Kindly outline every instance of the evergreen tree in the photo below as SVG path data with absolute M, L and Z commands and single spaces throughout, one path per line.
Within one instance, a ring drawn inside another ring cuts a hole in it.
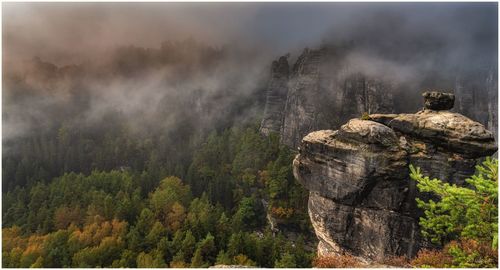
M 288 253 L 284 253 L 279 260 L 277 260 L 274 266 L 274 267 L 279 268 L 295 268 L 297 267 L 296 263 L 295 258 L 292 254 Z
M 497 253 L 498 243 L 498 161 L 488 158 L 481 164 L 476 167 L 477 171 L 475 175 L 465 181 L 469 185 L 461 187 L 443 182 L 437 179 L 432 179 L 421 174 L 420 169 L 410 166 L 411 178 L 417 181 L 417 186 L 420 191 L 430 193 L 438 198 L 437 200 L 431 199 L 426 202 L 417 198 L 417 206 L 425 210 L 425 216 L 420 219 L 423 236 L 428 237 L 432 242 L 445 245 L 444 252 L 447 256 L 452 258 L 451 262 L 444 267 L 458 267 L 462 268 L 477 267 L 496 267 L 498 259 Z
M 305 213 L 304 222 L 308 220 L 300 188 L 289 175 L 292 163 L 284 161 L 287 152 L 280 149 L 278 137 L 266 138 L 260 135 L 256 125 L 249 128 L 234 128 L 214 133 L 204 142 L 192 142 L 198 151 L 181 163 L 175 159 L 176 154 L 168 151 L 173 138 L 138 139 L 130 135 L 126 129 L 118 125 L 115 130 L 108 131 L 102 136 L 97 133 L 90 137 L 71 128 L 66 127 L 50 136 L 29 141 L 21 152 L 24 158 L 18 160 L 11 157 L 4 159 L 5 169 L 1 174 L 12 179 L 18 175 L 22 182 L 16 183 L 9 181 L 3 195 L 3 267 L 10 267 L 186 267 L 191 266 L 206 267 L 217 263 L 273 267 L 274 263 L 282 259 L 280 254 L 287 252 L 294 256 L 297 265 L 308 267 L 299 253 L 307 253 L 302 247 L 295 249 L 286 248 L 282 236 L 274 237 L 269 231 L 261 238 L 251 231 L 264 229 L 266 221 L 266 213 L 261 201 L 270 197 L 265 185 L 270 165 L 273 170 L 287 172 L 283 183 L 288 191 L 271 200 L 271 204 L 288 209 L 294 208 L 293 213 Z M 187 173 L 188 182 L 171 175 L 175 171 L 178 177 Z
M 193 255 L 196 245 L 196 240 L 190 230 L 188 230 L 185 235 L 185 237 L 181 245 L 181 250 L 184 256 L 184 260 L 182 261 L 188 261 Z
M 220 250 L 216 258 L 216 262 L 215 265 L 230 265 L 232 264 L 232 260 L 230 256 L 223 250 Z
M 422 192 L 428 192 L 437 195 L 440 200 L 436 201 L 431 199 L 427 202 L 417 198 L 417 205 L 425 210 L 425 216 L 421 218 L 420 223 L 423 235 L 430 238 L 433 242 L 443 244 L 443 241 L 448 241 L 462 237 L 474 239 L 479 241 L 491 243 L 491 247 L 496 247 L 498 243 L 498 165 L 498 160 L 492 160 L 488 158 L 479 166 L 477 166 L 477 174 L 466 180 L 470 187 L 460 187 L 443 182 L 437 179 L 431 179 L 421 174 L 420 169 L 410 166 L 411 178 L 417 181 L 417 187 Z

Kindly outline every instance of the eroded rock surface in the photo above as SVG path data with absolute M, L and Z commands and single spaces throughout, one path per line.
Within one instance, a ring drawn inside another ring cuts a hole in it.
M 346 52 L 341 48 L 324 48 L 316 50 L 305 49 L 293 65 L 288 66 L 287 57 L 282 57 L 271 65 L 271 74 L 267 90 L 265 110 L 260 130 L 262 134 L 267 135 L 272 132 L 280 134 L 281 141 L 293 149 L 297 148 L 302 138 L 310 132 L 315 130 L 333 127 L 338 127 L 346 121 L 365 112 L 376 113 L 388 113 L 394 110 L 393 88 L 391 83 L 386 82 L 379 78 L 351 71 L 345 61 Z
M 283 115 L 283 119 L 280 133 L 281 141 L 293 149 L 297 148 L 302 138 L 311 131 L 333 127 L 338 127 L 346 121 L 365 112 L 376 113 L 386 113 L 393 112 L 394 108 L 393 90 L 391 84 L 378 78 L 360 73 L 351 71 L 345 61 L 345 48 L 323 48 L 318 50 L 305 49 L 299 57 L 291 70 Z
M 262 134 L 267 135 L 271 133 L 279 133 L 282 125 L 285 103 L 288 90 L 289 68 L 287 56 L 282 56 L 278 60 L 273 62 L 271 68 L 271 77 L 267 87 L 266 104 L 264 115 L 261 125 L 260 130 Z
M 294 149 L 298 147 L 303 137 L 312 131 L 324 129 L 337 129 L 350 119 L 361 116 L 365 112 L 369 114 L 379 113 L 412 112 L 418 110 L 423 106 L 418 98 L 423 89 L 438 87 L 442 89 L 453 89 L 454 96 L 443 93 L 438 94 L 449 98 L 434 97 L 435 94 L 429 93 L 427 108 L 433 110 L 449 110 L 455 103 L 455 111 L 484 124 L 497 137 L 497 111 L 498 89 L 496 64 L 492 66 L 488 64 L 474 72 L 461 71 L 448 78 L 442 74 L 417 74 L 421 80 L 408 82 L 393 76 L 382 76 L 355 65 L 350 55 L 357 50 L 354 45 L 326 46 L 319 49 L 305 49 L 294 63 L 288 63 L 285 56 L 272 64 L 270 80 L 267 89 L 267 101 L 260 132 L 267 136 L 270 132 L 280 133 L 281 142 Z M 390 55 L 385 56 L 392 59 Z
M 450 93 L 432 92 L 425 92 L 424 94 L 423 92 L 424 100 L 424 105 L 426 109 L 435 110 L 448 110 L 452 109 L 455 101 L 455 97 L 454 95 Z
M 453 183 L 463 184 L 465 179 L 474 173 L 477 158 L 493 154 L 497 150 L 492 133 L 482 125 L 462 115 L 452 112 L 425 109 L 414 114 L 371 114 L 369 120 L 352 119 L 335 131 L 325 130 L 313 132 L 304 137 L 300 145 L 300 150 L 293 163 L 295 177 L 310 191 L 309 202 L 309 212 L 312 223 L 320 242 L 318 253 L 347 253 L 364 258 L 376 260 L 389 256 L 414 256 L 420 248 L 429 244 L 421 237 L 417 219 L 422 215 L 415 202 L 415 197 L 424 197 L 416 189 L 416 183 L 409 178 L 409 163 L 421 167 L 424 174 Z M 448 99 L 448 94 L 441 97 Z

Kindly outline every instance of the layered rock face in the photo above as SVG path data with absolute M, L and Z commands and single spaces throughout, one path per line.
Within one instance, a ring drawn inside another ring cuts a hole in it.
M 320 241 L 318 248 L 319 254 L 347 252 L 359 257 L 375 260 L 394 255 L 413 257 L 420 248 L 429 245 L 421 236 L 417 220 L 422 214 L 416 206 L 415 198 L 424 196 L 417 191 L 415 182 L 409 178 L 409 165 L 412 164 L 421 168 L 424 174 L 457 184 L 463 184 L 465 179 L 474 173 L 477 158 L 493 154 L 497 150 L 492 133 L 482 125 L 460 114 L 442 110 L 439 108 L 449 108 L 452 95 L 429 92 L 426 96 L 426 108 L 414 114 L 370 114 L 370 120 L 352 119 L 337 130 L 324 130 L 313 132 L 304 137 L 299 148 L 299 152 L 293 163 L 295 177 L 310 191 L 309 202 L 309 214 L 316 233 Z
M 394 106 L 391 86 L 386 82 L 357 73 L 351 73 L 341 65 L 342 57 L 326 49 L 320 50 L 306 50 L 299 58 L 294 68 L 289 84 L 289 91 L 287 96 L 282 129 L 281 130 L 281 139 L 284 144 L 296 149 L 301 139 L 310 131 L 332 127 L 338 127 L 342 123 L 365 112 L 377 113 L 386 113 L 393 112 Z
M 457 76 L 454 86 L 456 98 L 455 110 L 485 125 L 488 130 L 492 131 L 497 141 L 498 141 L 498 136 L 497 132 L 498 128 L 498 87 L 497 76 L 498 72 L 497 68 L 483 68 L 471 74 Z
M 261 124 L 261 132 L 266 135 L 272 132 L 279 132 L 283 143 L 295 149 L 306 134 L 314 130 L 336 127 L 350 118 L 360 115 L 364 112 L 379 113 L 388 113 L 393 112 L 394 104 L 391 85 L 379 79 L 370 77 L 360 73 L 352 72 L 343 63 L 343 55 L 341 51 L 324 48 L 317 50 L 305 49 L 290 69 L 286 57 L 282 57 L 273 63 L 271 69 L 271 76 L 267 90 L 267 100 L 263 120 Z
M 353 49 L 346 47 L 325 47 L 317 50 L 305 49 L 293 65 L 289 65 L 286 57 L 282 57 L 273 63 L 271 69 L 271 76 L 267 90 L 267 101 L 263 120 L 261 124 L 261 132 L 266 135 L 272 132 L 280 133 L 281 141 L 293 149 L 297 148 L 302 138 L 310 132 L 316 130 L 338 128 L 351 118 L 358 117 L 366 112 L 370 114 L 379 113 L 410 112 L 420 109 L 421 104 L 418 98 L 421 89 L 432 87 L 439 87 L 445 89 L 455 89 L 456 103 L 455 110 L 485 125 L 497 137 L 497 92 L 496 69 L 488 69 L 472 74 L 468 72 L 463 72 L 454 79 L 446 78 L 425 78 L 436 74 L 420 75 L 419 83 L 397 81 L 367 73 L 356 67 L 351 67 L 348 58 Z
M 281 56 L 279 60 L 272 63 L 271 70 L 271 77 L 267 89 L 266 102 L 264 114 L 260 129 L 261 133 L 268 135 L 271 133 L 279 133 L 282 125 L 285 103 L 288 90 L 289 68 L 288 62 L 286 56 Z
M 322 59 L 322 51 L 316 51 L 306 50 L 299 58 L 293 68 L 292 78 L 289 83 L 289 91 L 287 94 L 282 128 L 281 131 L 281 138 L 282 142 L 292 147 L 296 146 L 296 142 L 300 140 L 299 138 L 305 136 L 304 131 L 318 125 L 315 123 L 316 117 L 316 103 L 315 97 L 318 96 L 319 88 L 320 62 Z

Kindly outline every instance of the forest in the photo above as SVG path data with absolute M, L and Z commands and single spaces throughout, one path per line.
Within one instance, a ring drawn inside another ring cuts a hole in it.
M 411 186 L 411 193 L 430 193 L 409 203 L 423 213 L 413 223 L 425 239 L 426 246 L 404 256 L 388 257 L 376 262 L 347 254 L 321 255 L 316 223 L 311 223 L 310 192 L 295 179 L 293 163 L 303 130 L 338 129 L 350 118 L 369 120 L 372 113 L 399 113 L 420 111 L 422 88 L 438 88 L 456 95 L 454 111 L 481 123 L 497 137 L 497 5 L 472 6 L 451 4 L 358 6 L 342 3 L 310 5 L 229 3 L 208 5 L 197 4 L 115 4 L 39 4 L 3 5 L 2 144 L 2 268 L 205 268 L 215 266 L 240 266 L 271 268 L 404 267 L 498 267 L 498 161 L 494 159 L 477 160 L 476 173 L 458 187 L 424 174 L 418 166 L 403 167 L 405 185 Z M 268 113 L 279 131 L 262 132 L 261 124 Z M 392 201 L 393 188 L 378 192 Z M 352 214 L 345 228 L 362 219 Z M 283 132 L 288 132 L 294 144 L 283 142 Z M 348 200 L 363 202 L 365 191 Z M 374 190 L 374 182 L 361 187 Z M 426 145 L 430 153 L 438 148 Z M 331 222 L 333 232 L 339 223 Z
M 4 82 L 4 119 L 7 130 L 22 123 L 28 126 L 13 136 L 4 128 L 2 170 L 3 267 L 205 267 L 219 264 L 267 267 L 310 267 L 316 242 L 307 213 L 307 193 L 295 180 L 292 174 L 293 151 L 280 143 L 278 133 L 265 138 L 259 131 L 264 91 L 259 75 L 253 75 L 246 80 L 235 80 L 253 68 L 232 69 L 231 49 L 210 47 L 190 40 L 179 42 L 164 42 L 158 50 L 124 46 L 115 51 L 103 66 L 85 64 L 59 67 L 35 57 L 19 72 L 8 73 Z M 158 100 L 158 104 L 149 108 L 143 103 L 130 105 L 122 97 L 131 94 L 141 101 Z M 28 104 L 31 110 L 21 110 L 22 104 Z
M 186 170 L 174 168 L 187 173 L 170 174 L 169 169 L 161 162 L 155 149 L 161 148 L 161 144 L 153 146 L 151 142 L 133 140 L 124 133 L 100 145 L 89 144 L 76 132 L 60 129 L 55 138 L 36 139 L 27 147 L 31 152 L 18 168 L 4 170 L 4 179 L 33 179 L 8 191 L 3 197 L 3 267 L 204 267 L 217 264 L 232 264 L 265 267 L 311 267 L 312 250 L 307 248 L 305 241 L 311 241 L 311 230 L 307 215 L 307 195 L 293 177 L 291 170 L 292 151 L 279 144 L 278 136 L 262 137 L 255 125 L 251 126 L 227 129 L 219 133 L 212 133 L 203 141 Z M 299 235 L 292 242 L 281 232 L 271 230 L 267 225 L 266 213 Z M 59 173 L 58 168 L 65 168 L 61 176 L 52 178 L 51 172 Z M 130 166 L 118 166 L 125 158 Z M 87 164 L 85 160 L 93 161 L 102 166 Z M 28 157 L 40 161 L 33 164 Z M 87 146 L 93 148 L 81 153 Z M 84 153 L 93 153 L 88 158 Z

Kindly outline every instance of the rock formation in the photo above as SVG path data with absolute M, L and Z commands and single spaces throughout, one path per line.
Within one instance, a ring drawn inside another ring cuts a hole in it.
M 358 117 L 366 112 L 370 114 L 379 113 L 410 112 L 417 110 L 421 105 L 418 96 L 421 89 L 432 87 L 455 89 L 455 110 L 485 125 L 497 137 L 497 92 L 496 69 L 487 69 L 473 74 L 464 71 L 452 78 L 444 78 L 442 74 L 424 74 L 419 82 L 401 82 L 366 74 L 350 66 L 346 59 L 354 48 L 336 46 L 330 46 L 315 50 L 311 49 L 305 49 L 290 69 L 287 57 L 282 57 L 273 63 L 271 69 L 271 77 L 268 84 L 266 106 L 260 132 L 267 135 L 271 132 L 280 133 L 281 141 L 293 149 L 297 148 L 302 138 L 312 131 L 324 129 L 336 129 L 351 118 Z
M 497 76 L 498 72 L 497 68 L 482 68 L 471 74 L 457 76 L 454 87 L 456 99 L 455 111 L 456 111 L 485 125 L 488 130 L 492 131 L 497 141 L 498 141 L 498 136 L 497 132 L 498 128 L 498 121 L 497 117 L 498 109 L 498 87 Z
M 290 70 L 286 57 L 282 57 L 271 65 L 271 77 L 268 84 L 265 112 L 260 130 L 265 136 L 272 132 L 280 133 L 281 141 L 292 148 L 296 148 L 303 136 L 312 131 L 332 127 L 337 127 L 342 123 L 351 118 L 360 115 L 364 112 L 377 113 L 388 113 L 393 112 L 394 108 L 391 85 L 381 80 L 358 73 L 352 73 L 343 64 L 342 48 L 329 49 L 323 48 L 318 50 L 305 49 Z
M 425 175 L 461 185 L 467 177 L 474 173 L 477 158 L 492 155 L 497 150 L 492 133 L 482 125 L 460 114 L 439 109 L 451 109 L 453 95 L 440 93 L 424 93 L 426 109 L 413 114 L 370 114 L 370 120 L 352 119 L 337 130 L 324 130 L 312 132 L 303 138 L 299 148 L 299 153 L 293 162 L 294 176 L 310 191 L 309 200 L 309 214 L 316 234 L 319 239 L 318 254 L 347 252 L 365 259 L 379 260 L 392 255 L 413 257 L 420 248 L 429 245 L 421 236 L 417 220 L 422 214 L 416 206 L 415 198 L 425 196 L 417 191 L 415 182 L 409 178 L 409 164 L 420 167 Z
M 455 97 L 454 95 L 449 93 L 431 92 L 425 92 L 423 95 L 425 99 L 424 102 L 424 106 L 426 109 L 435 110 L 448 110 L 452 109 L 455 101 Z
M 267 89 L 264 117 L 262 121 L 260 129 L 261 133 L 268 135 L 273 132 L 279 133 L 282 125 L 283 114 L 288 88 L 289 68 L 288 61 L 286 56 L 281 56 L 278 61 L 273 61 L 271 68 L 271 77 Z
M 303 133 L 316 125 L 315 121 L 316 117 L 316 109 L 317 104 L 315 99 L 318 95 L 319 88 L 320 62 L 322 59 L 322 51 L 314 51 L 306 49 L 302 55 L 298 59 L 293 68 L 292 78 L 289 83 L 289 92 L 287 93 L 283 123 L 281 133 L 282 142 L 292 147 L 306 134 Z

